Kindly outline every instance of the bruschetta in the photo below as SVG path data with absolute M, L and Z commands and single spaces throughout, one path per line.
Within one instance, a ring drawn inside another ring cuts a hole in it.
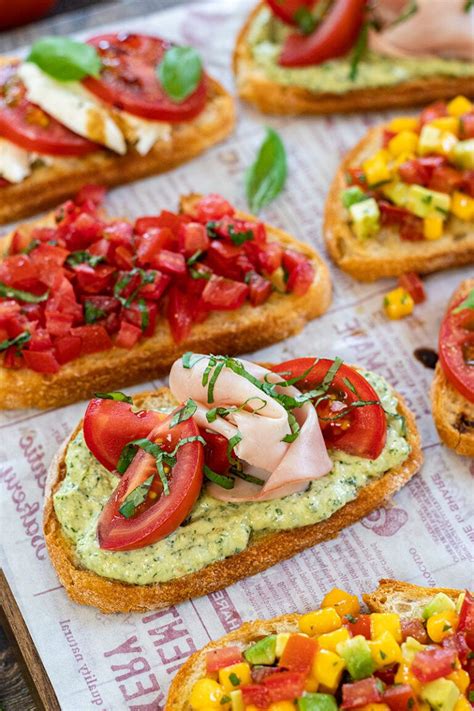
M 218 82 L 204 73 L 197 53 L 190 58 L 191 48 L 175 47 L 160 38 L 146 35 L 120 33 L 96 36 L 83 43 L 61 38 L 47 38 L 36 43 L 25 62 L 9 56 L 0 59 L 0 224 L 15 220 L 54 205 L 77 192 L 83 185 L 100 179 L 103 184 L 113 186 L 165 171 L 191 159 L 227 136 L 234 126 L 234 109 L 231 97 Z M 185 67 L 187 72 L 179 78 L 176 65 Z M 164 77 L 163 66 L 169 69 Z M 167 84 L 166 76 L 173 75 Z
M 342 529 L 373 511 L 405 484 L 421 467 L 422 455 L 415 420 L 401 398 L 381 376 L 342 363 L 339 359 L 302 358 L 267 367 L 225 356 L 209 356 L 187 353 L 173 364 L 168 388 L 130 398 L 118 393 L 99 395 L 89 403 L 85 416 L 50 465 L 45 502 L 44 533 L 49 555 L 60 579 L 71 599 L 107 612 L 156 609 L 211 592 L 263 570 L 311 546 L 336 536 Z
M 330 256 L 339 267 L 360 281 L 372 281 L 383 277 L 396 276 L 409 272 L 429 273 L 455 266 L 474 263 L 474 115 L 471 102 L 460 96 L 448 104 L 440 102 L 424 109 L 418 117 L 400 116 L 385 124 L 372 128 L 344 159 L 330 188 L 325 209 L 324 237 Z
M 445 444 L 461 455 L 474 456 L 474 282 L 474 278 L 463 281 L 451 299 L 441 325 L 439 336 L 439 356 L 431 391 L 433 416 L 439 435 Z
M 459 94 L 472 94 L 474 67 L 472 51 L 472 5 L 462 0 L 453 0 L 447 5 L 445 0 L 423 0 L 408 7 L 403 1 L 382 0 L 369 8 L 365 0 L 265 0 L 258 3 L 247 19 L 238 36 L 234 53 L 234 72 L 240 97 L 269 114 L 326 114 L 381 109 L 414 105 L 453 97 Z
M 288 614 L 272 619 L 244 623 L 241 628 L 207 645 L 188 659 L 173 680 L 164 711 L 198 711 L 222 708 L 228 711 L 258 709 L 312 711 L 367 708 L 394 711 L 423 707 L 454 711 L 469 711 L 471 658 L 474 645 L 474 598 L 470 592 L 443 588 L 428 588 L 392 580 L 381 580 L 376 591 L 362 596 L 366 606 L 360 604 L 356 596 L 337 588 L 327 591 L 317 609 L 301 614 Z
M 301 330 L 307 321 L 325 312 L 331 300 L 331 282 L 327 266 L 313 248 L 247 214 L 239 213 L 219 195 L 183 197 L 179 213 L 163 210 L 160 214 L 138 218 L 134 223 L 104 217 L 97 205 L 104 191 L 90 185 L 81 191 L 76 200 L 65 203 L 44 219 L 17 229 L 3 242 L 7 255 L 0 263 L 0 408 L 51 407 L 90 397 L 96 390 L 110 390 L 164 374 L 179 355 L 189 349 L 236 353 L 248 351 L 285 338 Z

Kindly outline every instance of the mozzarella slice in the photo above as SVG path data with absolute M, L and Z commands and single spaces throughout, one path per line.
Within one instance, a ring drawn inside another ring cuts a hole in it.
M 0 176 L 12 183 L 19 183 L 25 179 L 30 173 L 30 154 L 25 150 L 17 146 L 6 139 L 0 138 Z
M 144 119 L 129 113 L 122 110 L 117 110 L 114 115 L 118 124 L 123 132 L 128 143 L 134 146 L 138 153 L 143 156 L 149 152 L 158 140 L 163 141 L 170 141 L 172 128 L 170 123 L 159 121 Z
M 59 82 L 45 74 L 34 63 L 26 62 L 20 66 L 18 73 L 27 88 L 27 98 L 74 132 L 97 143 L 101 144 L 122 155 L 126 153 L 126 145 L 124 137 L 118 126 L 102 103 L 92 98 L 91 94 L 85 90 L 79 82 L 72 81 L 66 82 Z

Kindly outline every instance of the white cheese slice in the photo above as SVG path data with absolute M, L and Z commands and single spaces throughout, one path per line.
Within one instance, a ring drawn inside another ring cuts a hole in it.
M 18 72 L 27 89 L 27 98 L 74 132 L 97 143 L 101 144 L 122 155 L 126 153 L 126 145 L 124 136 L 108 110 L 102 102 L 95 100 L 90 93 L 85 90 L 79 82 L 72 81 L 66 82 L 59 82 L 43 72 L 34 63 L 25 62 L 20 67 Z
M 30 164 L 30 156 L 29 152 L 17 146 L 6 139 L 0 138 L 0 176 L 12 183 L 20 183 L 31 173 Z
M 122 110 L 116 110 L 114 114 L 117 122 L 125 136 L 127 143 L 133 145 L 139 154 L 144 156 L 150 151 L 157 141 L 169 141 L 171 138 L 172 127 L 170 123 L 161 121 L 144 119 Z

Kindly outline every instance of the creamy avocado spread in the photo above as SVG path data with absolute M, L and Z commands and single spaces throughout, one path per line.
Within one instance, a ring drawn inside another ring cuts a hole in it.
M 329 452 L 334 466 L 329 474 L 311 483 L 307 490 L 284 498 L 263 502 L 234 504 L 221 502 L 207 495 L 204 490 L 185 523 L 163 540 L 147 547 L 131 551 L 113 552 L 99 549 L 96 534 L 98 517 L 117 484 L 117 477 L 100 465 L 85 445 L 82 432 L 68 445 L 66 456 L 66 475 L 54 496 L 54 508 L 64 532 L 73 542 L 79 564 L 103 576 L 135 584 L 164 582 L 199 570 L 214 562 L 235 554 L 246 548 L 254 537 L 268 532 L 295 528 L 324 520 L 357 496 L 359 492 L 369 481 L 380 477 L 388 470 L 401 464 L 410 454 L 410 446 L 404 433 L 404 424 L 399 417 L 388 417 L 387 443 L 381 455 L 374 461 L 351 456 L 340 451 Z M 361 371 L 377 392 L 386 412 L 396 413 L 397 401 L 393 391 L 382 377 Z M 161 409 L 159 401 L 152 397 L 144 404 L 147 409 Z
M 463 77 L 474 76 L 474 63 L 465 61 L 444 59 L 439 57 L 391 58 L 369 52 L 360 60 L 355 79 L 350 79 L 351 67 L 351 55 L 306 67 L 289 68 L 279 66 L 278 59 L 286 36 L 295 30 L 272 15 L 271 11 L 264 7 L 256 16 L 248 32 L 248 43 L 251 48 L 254 61 L 269 79 L 279 84 L 298 87 L 321 93 L 326 92 L 340 94 L 356 89 L 391 86 L 409 80 L 437 76 Z

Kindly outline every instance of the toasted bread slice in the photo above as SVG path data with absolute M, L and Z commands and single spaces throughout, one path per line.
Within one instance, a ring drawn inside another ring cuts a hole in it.
M 255 105 L 264 113 L 296 115 L 303 114 L 324 114 L 385 109 L 410 106 L 429 103 L 436 100 L 448 99 L 460 94 L 473 95 L 473 77 L 462 78 L 435 76 L 407 81 L 387 87 L 357 89 L 340 94 L 328 92 L 315 92 L 299 87 L 279 84 L 268 78 L 265 73 L 255 62 L 248 40 L 249 31 L 256 17 L 265 3 L 259 2 L 247 19 L 238 36 L 234 52 L 233 63 L 239 97 Z
M 68 445 L 81 429 L 81 422 L 57 454 L 50 466 L 45 497 L 44 522 L 44 534 L 49 554 L 60 580 L 70 597 L 76 602 L 97 607 L 103 612 L 124 612 L 157 609 L 188 599 L 210 593 L 263 570 L 311 546 L 337 536 L 341 530 L 367 515 L 388 499 L 416 474 L 422 463 L 420 440 L 413 415 L 399 395 L 398 412 L 406 418 L 407 434 L 411 449 L 411 453 L 401 466 L 388 471 L 380 478 L 367 485 L 354 500 L 346 504 L 328 519 L 313 525 L 258 536 L 240 553 L 214 563 L 194 573 L 163 583 L 144 585 L 132 585 L 106 578 L 79 566 L 76 560 L 73 545 L 65 536 L 54 510 L 52 497 L 65 475 L 65 453 Z M 170 391 L 165 388 L 157 392 L 165 407 L 170 404 Z M 134 403 L 141 408 L 149 392 L 134 397 Z
M 474 456 L 474 403 L 469 401 L 447 378 L 440 362 L 437 362 L 431 390 L 432 410 L 434 421 L 440 437 L 446 445 L 461 455 Z M 474 288 L 474 278 L 462 282 L 450 301 L 466 295 Z
M 370 129 L 366 135 L 347 155 L 341 164 L 333 181 L 326 201 L 324 227 L 324 235 L 328 251 L 333 260 L 341 269 L 360 281 L 370 282 L 384 277 L 397 276 L 407 272 L 430 273 L 456 266 L 474 263 L 474 223 L 462 221 L 452 216 L 447 220 L 443 236 L 436 241 L 425 240 L 412 242 L 401 240 L 396 227 L 384 226 L 377 236 L 362 241 L 355 236 L 348 220 L 348 214 L 341 202 L 341 191 L 348 187 L 346 172 L 348 168 L 358 166 L 367 158 L 378 150 L 382 144 L 383 125 Z
M 264 304 L 255 308 L 247 303 L 237 310 L 228 312 L 211 312 L 204 322 L 195 324 L 190 335 L 183 343 L 175 344 L 167 320 L 162 317 L 158 319 L 154 336 L 143 339 L 130 350 L 115 347 L 103 352 L 83 356 L 62 366 L 59 372 L 53 375 L 43 375 L 27 368 L 12 370 L 0 367 L 0 409 L 25 408 L 29 407 L 46 408 L 63 405 L 92 396 L 94 392 L 122 387 L 163 375 L 180 355 L 188 351 L 234 354 L 255 350 L 298 333 L 308 321 L 324 313 L 330 304 L 332 289 L 328 267 L 313 248 L 284 232 L 267 224 L 268 239 L 293 248 L 305 255 L 316 269 L 313 284 L 304 296 L 284 295 L 274 292 Z M 190 195 L 181 199 L 181 210 L 191 212 L 198 195 Z M 40 222 L 44 225 L 50 224 L 54 217 L 50 216 Z M 239 213 L 246 219 L 255 219 L 250 215 Z M 25 226 L 29 231 L 36 224 Z
M 104 185 L 113 186 L 129 182 L 151 175 L 165 172 L 195 157 L 230 134 L 235 124 L 235 113 L 233 99 L 217 81 L 209 78 L 207 106 L 195 120 L 173 124 L 170 140 L 158 140 L 147 155 L 143 156 L 130 146 L 125 156 L 120 156 L 105 148 L 83 157 L 56 158 L 52 164 L 34 168 L 32 174 L 20 183 L 0 187 L 0 225 L 35 213 L 52 206 L 76 193 L 84 184 L 98 182 Z M 11 58 L 0 58 L 0 65 L 12 62 Z
M 284 615 L 268 620 L 257 620 L 245 623 L 238 629 L 210 643 L 190 656 L 178 672 L 171 685 L 164 711 L 192 711 L 188 701 L 193 686 L 197 680 L 206 676 L 206 663 L 207 653 L 211 650 L 229 646 L 237 646 L 243 651 L 253 642 L 267 635 L 282 633 L 295 633 L 299 631 L 298 621 L 301 614 L 294 613 Z M 395 580 L 383 579 L 373 593 L 362 595 L 370 612 L 395 612 L 403 618 L 421 618 L 422 609 L 436 593 L 443 592 L 456 601 L 461 590 L 438 588 L 427 588 Z

